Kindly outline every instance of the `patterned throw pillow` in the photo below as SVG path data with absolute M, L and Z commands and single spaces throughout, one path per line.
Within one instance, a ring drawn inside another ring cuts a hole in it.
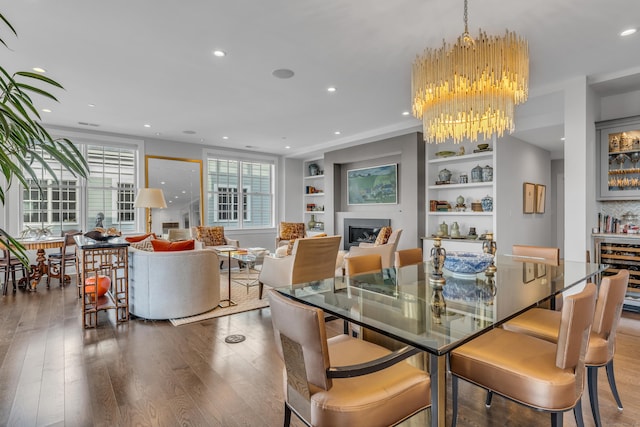
M 152 239 L 153 241 L 154 239 L 153 235 L 151 235 L 140 241 L 130 243 L 130 247 L 140 250 L 153 252 L 154 250 L 152 243 Z
M 196 239 L 203 242 L 207 246 L 216 246 L 227 245 L 226 240 L 224 236 L 224 227 L 220 226 L 196 226 Z
M 178 251 L 195 250 L 195 245 L 194 240 L 179 241 L 173 242 L 161 239 L 155 239 L 150 242 L 153 246 L 154 251 L 158 252 L 167 251 Z
M 386 227 L 382 227 L 378 235 L 374 244 L 376 246 L 383 245 L 387 244 L 389 238 L 392 233 L 392 231 L 391 227 L 385 226 Z
M 305 238 L 305 223 L 280 222 L 280 239 L 285 240 L 289 240 L 301 238 Z

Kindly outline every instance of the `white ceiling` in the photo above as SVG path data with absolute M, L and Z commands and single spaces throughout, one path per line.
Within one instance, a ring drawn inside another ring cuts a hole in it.
M 382 1 L 360 0 L 232 0 L 110 0 L 18 0 L 4 3 L 0 10 L 18 30 L 17 40 L 3 33 L 12 50 L 0 49 L 0 63 L 10 72 L 42 67 L 67 90 L 56 92 L 61 103 L 39 100 L 38 105 L 53 111 L 42 115 L 45 124 L 216 146 L 226 146 L 300 157 L 321 149 L 421 128 L 418 120 L 400 114 L 410 109 L 410 70 L 413 59 L 427 47 L 440 47 L 444 39 L 451 42 L 463 31 L 463 0 L 404 0 Z M 475 35 L 480 27 L 490 34 L 502 34 L 507 28 L 528 39 L 530 52 L 530 101 L 517 108 L 516 136 L 554 151 L 562 150 L 563 116 L 562 82 L 578 76 L 587 76 L 601 95 L 640 88 L 640 33 L 623 39 L 617 35 L 627 27 L 640 27 L 640 2 L 632 0 L 539 0 L 535 1 L 469 0 L 469 29 Z M 296 75 L 289 80 L 275 79 L 271 73 L 278 68 L 290 68 Z M 212 56 L 214 48 L 228 52 L 224 59 Z M 327 93 L 328 86 L 338 87 L 336 93 Z

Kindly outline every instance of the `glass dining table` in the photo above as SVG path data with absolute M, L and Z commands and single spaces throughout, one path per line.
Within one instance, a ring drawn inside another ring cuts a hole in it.
M 553 303 L 557 295 L 601 273 L 607 265 L 581 262 L 563 261 L 558 265 L 543 264 L 539 259 L 498 254 L 495 258 L 496 270 L 473 275 L 451 273 L 444 269 L 443 277 L 447 283 L 442 286 L 436 281 L 430 281 L 431 264 L 427 263 L 397 268 L 385 269 L 381 272 L 348 277 L 340 277 L 276 288 L 281 293 L 297 301 L 322 309 L 329 314 L 377 332 L 414 348 L 428 353 L 431 384 L 431 426 L 445 426 L 446 416 L 446 357 L 453 349 L 501 324 L 528 309 L 548 301 Z

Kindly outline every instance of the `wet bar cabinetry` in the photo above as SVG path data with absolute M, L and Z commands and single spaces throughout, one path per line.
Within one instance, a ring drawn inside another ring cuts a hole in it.
M 609 268 L 605 271 L 604 275 L 612 275 L 623 269 L 628 269 L 630 274 L 629 283 L 624 305 L 624 309 L 640 312 L 640 235 L 612 234 L 593 234 L 593 242 L 595 257 L 595 262 L 608 264 Z
M 604 121 L 596 123 L 599 160 L 599 182 L 597 195 L 599 200 L 640 200 L 640 115 L 628 118 Z

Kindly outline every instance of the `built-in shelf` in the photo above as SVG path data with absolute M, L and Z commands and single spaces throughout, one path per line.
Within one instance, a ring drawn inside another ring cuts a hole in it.
M 493 151 L 486 151 L 488 152 L 476 153 L 468 154 L 460 156 L 453 156 L 437 158 L 429 160 L 428 161 L 429 164 L 445 163 L 450 164 L 461 162 L 466 162 L 471 160 L 492 159 L 493 155 Z
M 325 212 L 323 211 L 304 211 L 305 214 L 322 214 Z
M 312 179 L 323 179 L 324 177 L 324 175 L 313 175 L 309 176 L 305 176 L 304 178 L 305 180 Z
M 324 193 L 309 193 L 304 195 L 307 197 L 323 197 L 324 195 Z
M 463 211 L 465 212 L 447 211 L 430 211 L 428 215 L 439 216 L 489 216 L 494 215 L 492 211 L 485 212 Z
M 459 189 L 478 188 L 482 187 L 491 188 L 493 187 L 493 182 L 488 182 L 467 183 L 459 184 L 450 184 L 434 185 L 430 185 L 428 188 L 432 190 Z

